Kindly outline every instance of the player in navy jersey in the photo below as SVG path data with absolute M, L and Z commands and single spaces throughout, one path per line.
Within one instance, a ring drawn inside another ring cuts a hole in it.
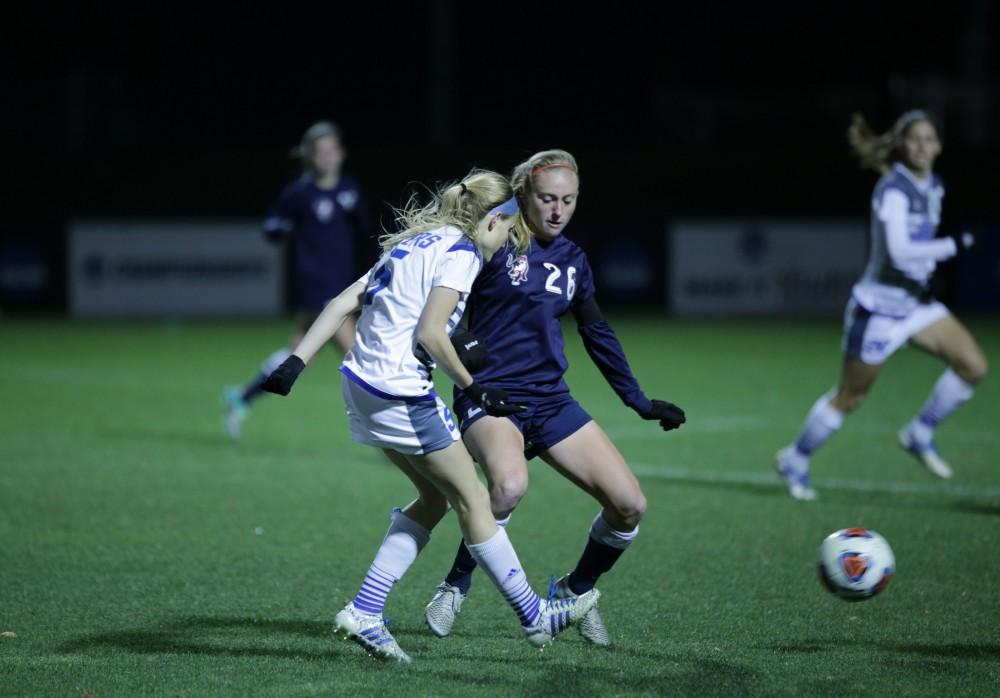
M 632 374 L 618 340 L 597 306 L 593 275 L 585 252 L 562 234 L 576 208 L 580 184 L 575 159 L 567 151 L 555 150 L 539 152 L 515 168 L 511 181 L 533 239 L 525 253 L 509 247 L 498 252 L 484 268 L 473 287 L 468 306 L 468 330 L 487 345 L 489 362 L 475 374 L 476 380 L 505 389 L 513 401 L 527 406 L 526 412 L 503 417 L 490 416 L 460 391 L 456 391 L 454 409 L 461 422 L 463 439 L 488 478 L 493 515 L 503 527 L 528 487 L 527 460 L 538 456 L 598 501 L 602 508 L 590 525 L 587 543 L 575 569 L 554 584 L 554 598 L 570 598 L 591 592 L 601 574 L 608 571 L 635 537 L 647 504 L 636 477 L 605 433 L 573 398 L 563 377 L 567 367 L 560 317 L 572 312 L 586 350 L 621 399 L 644 419 L 659 421 L 664 430 L 674 429 L 686 420 L 683 411 L 668 402 L 648 399 Z M 476 563 L 463 542 L 451 570 L 426 608 L 427 625 L 439 637 L 448 635 L 470 587 Z M 586 639 L 596 644 L 608 645 L 609 637 L 595 606 L 577 626 Z
M 310 126 L 292 153 L 303 162 L 304 172 L 298 179 L 287 185 L 269 209 L 262 230 L 271 241 L 290 243 L 293 259 L 293 303 L 297 315 L 296 332 L 289 345 L 294 347 L 325 305 L 355 278 L 358 249 L 372 234 L 372 223 L 364 197 L 355 179 L 341 172 L 345 154 L 338 126 L 328 121 L 322 121 Z M 227 434 L 238 439 L 251 402 L 262 394 L 260 387 L 263 381 L 289 354 L 288 348 L 282 347 L 267 357 L 256 375 L 243 387 L 225 391 Z M 354 335 L 354 319 L 349 317 L 332 340 L 343 354 L 352 346 Z
M 937 239 L 944 188 L 932 168 L 941 148 L 936 129 L 927 113 L 917 110 L 902 114 L 890 132 L 877 137 L 857 115 L 847 135 L 863 165 L 882 173 L 871 199 L 870 251 L 867 266 L 853 289 L 846 310 L 841 379 L 838 387 L 817 399 L 797 440 L 777 453 L 776 467 L 792 497 L 802 500 L 816 499 L 808 471 L 811 454 L 841 427 L 845 416 L 862 404 L 889 356 L 907 342 L 944 361 L 950 367 L 940 376 L 922 410 L 897 434 L 900 446 L 915 457 L 930 473 L 944 479 L 953 476 L 951 466 L 941 457 L 934 443 L 935 428 L 973 395 L 974 386 L 987 374 L 986 357 L 969 331 L 930 292 L 929 283 L 936 264 L 970 248 L 974 242 L 970 232 Z
M 518 616 L 527 640 L 538 647 L 551 642 L 555 635 L 590 610 L 600 594 L 596 591 L 569 599 L 543 600 L 532 589 L 504 529 L 497 525 L 489 507 L 489 497 L 444 402 L 434 393 L 430 370 L 439 366 L 471 402 L 488 414 L 504 416 L 524 409 L 508 402 L 504 390 L 476 382 L 460 360 L 450 336 L 463 313 L 469 290 L 481 267 L 510 239 L 515 249 L 524 249 L 528 235 L 519 222 L 517 201 L 507 180 L 494 172 L 475 171 L 458 184 L 445 188 L 426 208 L 411 204 L 399 217 L 403 231 L 382 237 L 383 254 L 374 268 L 330 302 L 291 354 L 263 384 L 263 389 L 286 396 L 308 360 L 331 339 L 350 315 L 360 309 L 356 341 L 342 362 L 342 389 L 353 439 L 382 449 L 416 487 L 418 499 L 392 513 L 392 522 L 356 597 L 335 616 L 335 626 L 376 656 L 405 663 L 411 660 L 387 630 L 382 611 L 391 588 L 405 573 L 429 539 L 431 530 L 452 507 L 471 551 Z

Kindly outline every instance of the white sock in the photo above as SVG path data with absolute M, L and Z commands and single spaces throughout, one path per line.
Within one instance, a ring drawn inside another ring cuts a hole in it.
M 590 538 L 604 545 L 620 550 L 625 550 L 633 542 L 639 531 L 638 524 L 632 531 L 620 531 L 611 527 L 611 525 L 604 519 L 603 512 L 599 512 L 593 521 L 589 533 Z
M 392 522 L 358 593 L 353 602 L 356 608 L 366 613 L 381 614 L 387 597 L 393 585 L 405 574 L 429 539 L 430 531 L 404 514 L 398 508 L 393 510 Z
M 949 368 L 938 378 L 930 395 L 917 417 L 912 420 L 909 425 L 910 433 L 918 443 L 929 444 L 933 439 L 936 427 L 972 397 L 974 393 L 974 387 L 965 381 Z
M 517 614 L 523 626 L 532 626 L 536 620 L 539 612 L 540 599 L 530 586 L 517 556 L 504 528 L 499 526 L 497 533 L 485 542 L 477 544 L 467 544 L 468 549 L 478 564 L 487 574 L 501 593 Z
M 811 456 L 813 452 L 841 428 L 844 420 L 844 414 L 830 405 L 831 392 L 820 397 L 812 407 L 800 434 L 795 443 L 796 451 L 807 459 Z

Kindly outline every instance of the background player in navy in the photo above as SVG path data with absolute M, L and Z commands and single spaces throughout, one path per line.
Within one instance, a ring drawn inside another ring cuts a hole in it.
M 345 155 L 339 128 L 330 121 L 320 121 L 309 128 L 292 154 L 303 162 L 304 173 L 298 179 L 288 185 L 269 209 L 262 231 L 270 240 L 290 243 L 293 256 L 293 301 L 297 316 L 296 331 L 289 346 L 295 346 L 329 300 L 334 297 L 355 278 L 358 249 L 372 234 L 372 222 L 358 183 L 351 176 L 340 173 Z M 227 408 L 225 422 L 230 437 L 238 438 L 250 403 L 262 394 L 260 387 L 265 378 L 289 355 L 289 348 L 282 347 L 265 359 L 258 374 L 243 387 L 228 389 L 224 395 Z M 355 328 L 354 318 L 348 318 L 332 339 L 342 354 L 353 345 Z
M 658 420 L 666 431 L 684 423 L 684 412 L 672 404 L 647 398 L 631 373 L 620 344 L 595 303 L 592 271 L 583 250 L 562 235 L 576 208 L 580 185 L 574 157 L 563 150 L 539 152 L 515 168 L 511 181 L 533 237 L 525 254 L 509 248 L 499 251 L 484 268 L 473 287 L 467 313 L 469 331 L 487 344 L 489 359 L 487 366 L 474 374 L 477 380 L 506 389 L 512 401 L 528 406 L 523 414 L 492 418 L 461 392 L 456 392 L 455 411 L 461 422 L 463 439 L 488 478 L 492 511 L 503 526 L 528 488 L 527 460 L 537 455 L 597 500 L 603 507 L 593 521 L 585 548 L 575 570 L 555 583 L 555 598 L 569 598 L 589 592 L 635 538 L 647 504 L 639 483 L 610 439 L 573 398 L 562 376 L 568 367 L 559 318 L 572 311 L 587 351 L 621 399 L 644 419 Z M 452 568 L 425 611 L 428 625 L 437 636 L 447 636 L 469 588 L 475 563 L 463 543 Z M 608 644 L 608 636 L 595 606 L 578 625 L 585 638 L 597 644 Z
M 936 238 L 944 189 L 932 166 L 942 150 L 935 126 L 924 111 L 913 111 L 902 114 L 891 131 L 879 137 L 872 133 L 861 117 L 857 115 L 847 135 L 863 165 L 882 173 L 871 198 L 870 257 L 860 280 L 855 285 L 845 313 L 844 355 L 840 385 L 815 403 L 797 440 L 777 453 L 776 466 L 790 493 L 796 499 L 811 500 L 817 497 L 809 478 L 810 455 L 842 426 L 844 416 L 862 404 L 888 357 L 907 342 L 945 361 L 949 366 L 936 383 L 921 411 L 897 434 L 900 445 L 919 460 L 930 473 L 946 479 L 952 476 L 951 466 L 939 455 L 934 443 L 935 428 L 972 396 L 974 387 L 987 373 L 986 357 L 969 331 L 929 292 L 929 282 L 938 262 L 972 246 L 972 235 L 966 232 L 951 238 Z

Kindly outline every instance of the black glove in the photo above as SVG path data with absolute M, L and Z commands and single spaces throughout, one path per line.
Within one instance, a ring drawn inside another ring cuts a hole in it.
M 484 410 L 488 415 L 498 417 L 506 416 L 523 412 L 527 409 L 524 405 L 507 402 L 508 394 L 505 390 L 498 388 L 486 387 L 474 382 L 462 391 L 465 395 Z
M 305 367 L 305 363 L 297 356 L 292 354 L 276 369 L 269 375 L 261 387 L 265 391 L 276 394 L 285 396 L 289 394 L 293 384 Z
M 649 409 L 641 413 L 642 418 L 648 420 L 659 420 L 661 428 L 665 431 L 669 431 L 680 427 L 686 420 L 684 411 L 680 408 L 672 403 L 656 399 L 653 399 Z
M 952 232 L 949 236 L 954 240 L 956 247 L 956 254 L 961 254 L 971 249 L 975 243 L 975 236 L 970 231 Z
M 484 369 L 487 364 L 487 349 L 485 341 L 481 340 L 463 327 L 457 327 L 451 338 L 451 342 L 455 349 L 461 362 L 470 373 L 476 373 Z

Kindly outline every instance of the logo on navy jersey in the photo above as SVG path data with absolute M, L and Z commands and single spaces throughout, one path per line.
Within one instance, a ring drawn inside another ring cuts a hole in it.
M 337 194 L 337 203 L 344 209 L 348 211 L 353 210 L 359 197 L 358 192 L 354 190 L 344 190 Z
M 508 275 L 511 280 L 511 284 L 515 286 L 527 281 L 529 266 L 527 256 L 522 254 L 515 257 L 512 252 L 508 257 L 506 264 L 508 271 Z
M 334 204 L 331 199 L 324 197 L 313 200 L 313 208 L 318 220 L 323 223 L 327 223 L 332 219 L 334 211 Z

